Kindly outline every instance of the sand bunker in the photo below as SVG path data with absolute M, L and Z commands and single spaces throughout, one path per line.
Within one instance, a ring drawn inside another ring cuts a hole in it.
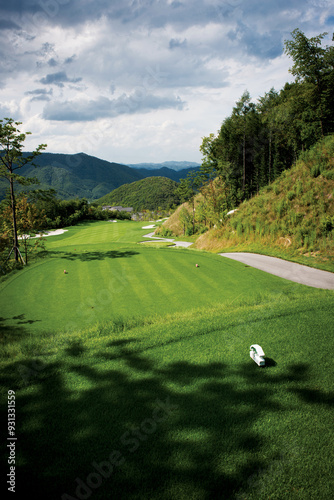
M 43 233 L 36 234 L 35 236 L 31 237 L 28 235 L 20 236 L 19 239 L 27 238 L 31 238 L 31 239 L 35 238 L 52 236 L 57 235 L 63 234 L 65 232 L 69 230 L 63 229 L 56 229 L 58 230 L 47 231 Z

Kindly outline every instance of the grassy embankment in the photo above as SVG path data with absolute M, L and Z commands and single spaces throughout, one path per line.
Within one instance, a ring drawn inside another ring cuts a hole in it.
M 111 498 L 152 500 L 229 498 L 330 499 L 332 494 L 333 440 L 331 425 L 334 380 L 332 370 L 334 327 L 333 292 L 313 289 L 266 274 L 239 263 L 205 252 L 161 248 L 153 249 L 138 244 L 145 232 L 136 222 L 109 223 L 105 222 L 72 227 L 64 235 L 46 239 L 50 255 L 1 284 L 1 427 L 7 427 L 7 390 L 16 392 L 16 477 L 18 494 L 32 490 L 36 499 Z M 256 342 L 262 345 L 268 357 L 266 368 L 258 368 L 249 356 L 249 345 Z M 3 470 L 7 470 L 8 450 L 2 449 Z
M 194 239 L 194 247 L 214 252 L 231 251 L 250 251 L 284 258 L 311 266 L 334 271 L 334 139 L 332 135 L 304 154 L 294 167 L 284 172 L 277 180 L 260 191 L 258 195 L 240 205 L 235 213 L 225 220 L 222 228 L 212 230 Z M 178 211 L 164 225 L 178 235 L 182 235 L 182 228 L 178 220 Z

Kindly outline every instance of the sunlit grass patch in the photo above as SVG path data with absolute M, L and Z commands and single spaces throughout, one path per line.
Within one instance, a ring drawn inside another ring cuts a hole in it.
M 172 245 L 171 244 L 170 242 L 156 241 L 141 241 L 140 244 L 141 245 L 145 247 L 158 248 L 167 248 Z

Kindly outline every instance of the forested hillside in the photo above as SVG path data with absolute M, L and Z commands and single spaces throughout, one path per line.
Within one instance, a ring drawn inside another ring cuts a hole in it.
M 245 248 L 257 242 L 263 245 L 275 246 L 288 249 L 321 254 L 326 258 L 334 258 L 334 135 L 321 141 L 307 152 L 302 155 L 299 161 L 289 170 L 284 172 L 276 181 L 262 189 L 259 194 L 241 204 L 236 212 L 226 217 L 222 227 L 214 230 L 201 236 L 196 243 L 196 248 L 215 249 L 230 248 L 242 244 Z
M 142 180 L 130 184 L 126 184 L 118 188 L 107 195 L 97 200 L 98 204 L 115 206 L 116 205 L 129 206 L 133 207 L 135 211 L 140 211 L 144 209 L 150 210 L 167 209 L 174 205 L 178 205 L 180 202 L 180 198 L 177 193 L 178 183 L 170 179 L 163 177 L 149 177 Z
M 334 132 L 334 46 L 322 47 L 322 43 L 327 33 L 309 39 L 297 29 L 292 34 L 292 39 L 285 42 L 285 51 L 293 59 L 293 65 L 290 71 L 296 78 L 293 83 L 288 83 L 279 92 L 272 88 L 254 103 L 248 91 L 245 91 L 233 108 L 231 115 L 224 120 L 217 134 L 211 134 L 203 139 L 201 150 L 203 154 L 203 169 L 210 172 L 215 171 L 222 181 L 226 183 L 229 208 L 234 208 L 239 202 L 248 198 L 258 192 L 260 188 L 272 182 L 285 170 L 291 167 L 301 151 L 305 151 L 323 137 Z
M 210 229 L 200 215 L 204 198 L 202 194 L 196 195 L 192 204 L 188 202 L 178 208 L 174 214 L 162 225 L 175 235 L 192 234 L 192 209 L 195 208 L 195 228 L 198 233 L 202 230 L 195 241 L 195 248 L 217 252 L 228 250 L 237 250 L 260 251 L 264 253 L 283 251 L 290 254 L 315 256 L 322 262 L 333 261 L 334 257 L 334 135 L 321 140 L 308 151 L 304 153 L 292 168 L 284 172 L 271 184 L 261 189 L 259 194 L 241 203 L 234 212 L 224 216 L 220 224 Z
M 96 199 L 125 183 L 136 181 L 144 177 L 140 172 L 121 164 L 109 162 L 83 153 L 69 155 L 63 154 L 43 153 L 35 160 L 36 168 L 28 164 L 21 169 L 20 174 L 25 177 L 36 177 L 40 183 L 38 189 L 54 189 L 58 197 L 67 200 L 73 198 L 86 198 L 91 201 Z M 6 189 L 8 189 L 8 183 L 1 179 L 0 182 L 0 201 L 5 195 Z M 31 190 L 36 189 L 36 184 L 29 187 L 25 186 L 23 190 Z
M 136 171 L 142 174 L 143 177 L 151 177 L 155 176 L 168 178 L 178 182 L 182 179 L 184 179 L 192 172 L 197 173 L 201 167 L 197 167 L 193 167 L 180 170 L 175 170 L 167 167 L 163 167 L 155 169 L 137 168 Z
M 195 162 L 181 161 L 166 161 L 161 163 L 146 163 L 128 164 L 129 167 L 137 169 L 152 170 L 159 170 L 163 168 L 166 168 L 170 170 L 175 170 L 173 171 L 178 172 L 182 170 L 186 170 L 200 167 L 200 164 Z

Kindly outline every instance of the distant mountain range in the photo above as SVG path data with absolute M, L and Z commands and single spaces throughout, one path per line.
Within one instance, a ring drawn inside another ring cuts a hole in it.
M 191 171 L 195 171 L 199 170 L 200 166 L 187 168 L 180 170 L 176 170 L 166 167 L 159 168 L 155 169 L 138 168 L 133 171 L 138 172 L 143 175 L 144 178 L 157 176 L 160 177 L 166 177 L 177 182 L 181 179 L 186 178 L 188 173 Z
M 131 166 L 110 162 L 82 153 L 70 155 L 65 154 L 43 153 L 34 160 L 38 168 L 28 165 L 16 172 L 26 177 L 36 177 L 39 181 L 40 185 L 24 186 L 17 186 L 17 191 L 23 190 L 42 189 L 55 189 L 59 198 L 65 199 L 80 198 L 86 198 L 90 201 L 96 200 L 125 184 L 131 183 L 148 177 L 163 176 L 178 182 L 181 178 L 185 178 L 190 170 L 198 169 L 200 165 L 189 162 L 166 162 L 159 164 L 139 164 Z M 0 200 L 4 198 L 9 187 L 9 183 L 4 179 L 0 179 Z M 144 168 L 143 165 L 150 165 L 150 168 Z M 168 168 L 166 164 L 170 165 L 174 168 Z M 180 166 L 187 166 L 180 170 Z
M 128 164 L 129 167 L 142 170 L 142 169 L 157 170 L 162 168 L 166 168 L 178 171 L 191 168 L 199 168 L 200 164 L 199 163 L 183 161 L 180 162 L 176 161 L 164 161 L 166 162 L 158 163 L 144 163 L 132 164 Z

